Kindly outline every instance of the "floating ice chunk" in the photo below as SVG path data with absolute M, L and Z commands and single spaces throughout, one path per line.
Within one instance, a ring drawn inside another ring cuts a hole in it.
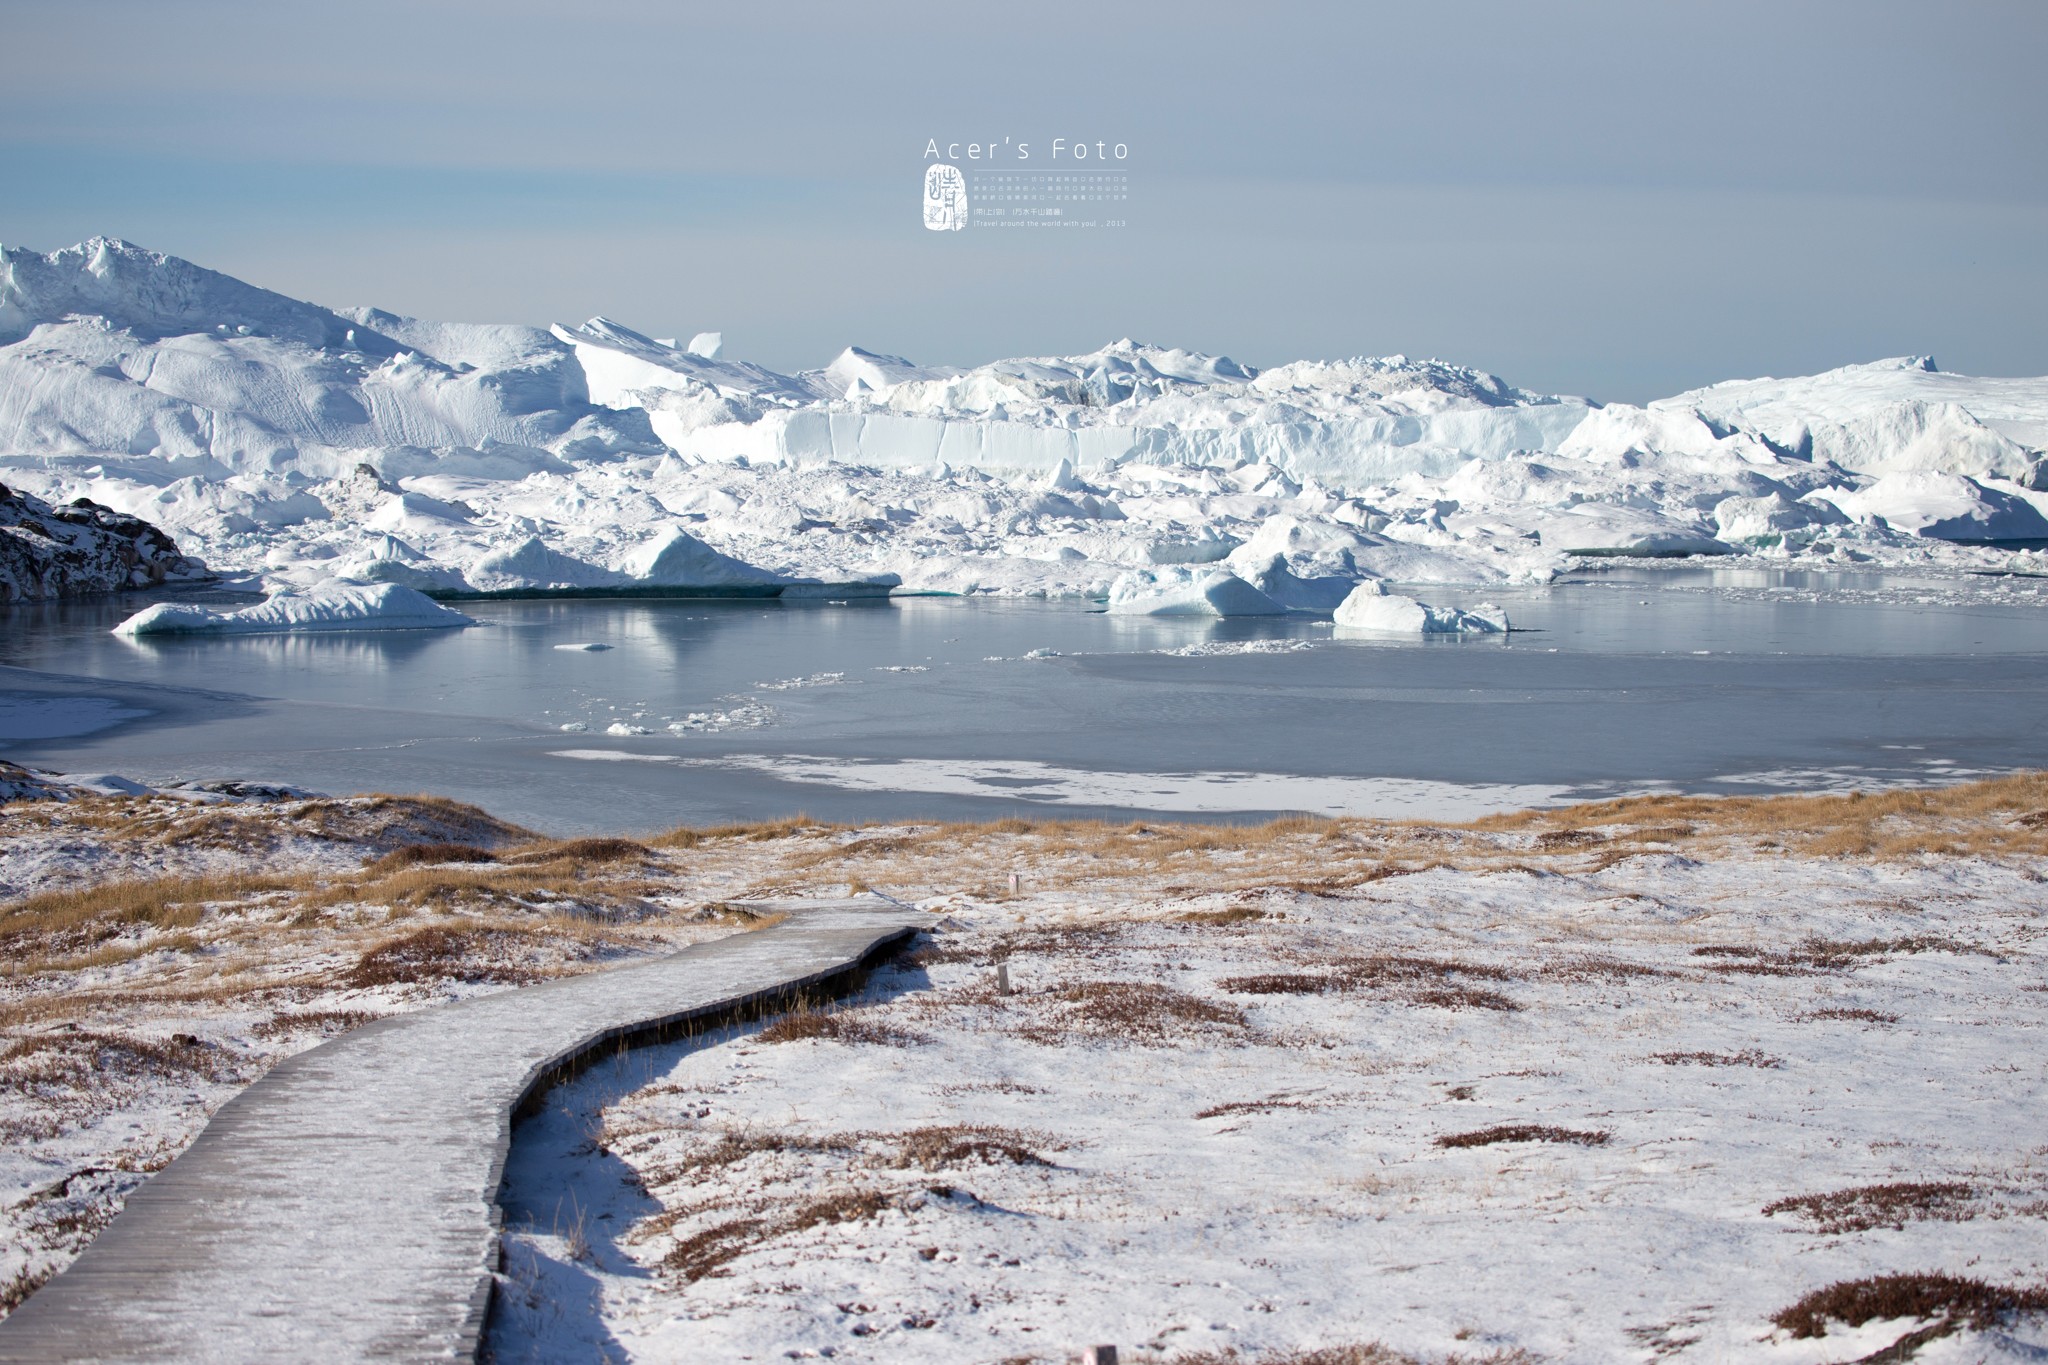
M 1382 583 L 1371 581 L 1359 585 L 1336 609 L 1334 619 L 1337 626 L 1363 632 L 1410 635 L 1472 633 L 1505 633 L 1510 627 L 1503 609 L 1486 603 L 1469 610 L 1431 606 L 1411 597 L 1387 593 Z
M 847 681 L 845 672 L 821 672 L 803 677 L 759 682 L 755 683 L 756 690 L 779 691 L 813 687 L 845 685 Z
M 723 346 L 722 332 L 699 332 L 692 337 L 687 349 L 690 354 L 707 359 L 715 360 L 721 357 Z M 668 344 L 673 348 L 673 342 Z
M 560 725 L 559 730 L 566 733 L 586 733 L 590 727 L 585 722 L 568 722 Z
M 1254 535 L 1230 554 L 1226 561 L 1231 570 L 1283 605 L 1298 610 L 1322 612 L 1334 610 L 1363 576 L 1358 557 L 1380 543 L 1340 526 L 1306 524 L 1292 515 L 1269 516 Z
M 413 589 L 391 583 L 368 585 L 333 582 L 303 592 L 281 591 L 259 605 L 232 612 L 219 612 L 194 604 L 158 603 L 118 624 L 113 633 L 134 636 L 194 633 L 235 634 L 380 629 L 450 628 L 477 624 L 472 618 L 432 600 Z
M 650 729 L 621 721 L 616 721 L 607 726 L 605 733 L 609 735 L 622 737 L 643 736 L 653 733 Z
M 1224 570 L 1203 570 L 1174 566 L 1148 571 L 1135 571 L 1120 575 L 1110 587 L 1107 610 L 1112 614 L 1242 616 L 1285 614 L 1286 608 L 1240 578 Z
M 600 642 L 577 642 L 556 645 L 552 647 L 559 651 L 600 652 L 612 650 L 613 646 Z

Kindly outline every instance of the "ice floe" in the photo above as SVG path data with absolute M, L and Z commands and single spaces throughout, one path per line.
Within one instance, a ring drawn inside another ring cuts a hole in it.
M 1360 584 L 1336 609 L 1333 620 L 1340 630 L 1396 635 L 1441 634 L 1505 634 L 1510 626 L 1504 609 L 1486 604 L 1469 610 L 1428 605 L 1412 597 L 1389 593 L 1376 581 Z
M 409 588 L 392 584 L 365 585 L 336 583 L 303 592 L 280 591 L 259 605 L 221 613 L 199 604 L 159 602 L 124 620 L 113 629 L 115 634 L 136 637 L 184 634 L 237 634 L 387 629 L 429 629 L 476 625 L 476 621 Z

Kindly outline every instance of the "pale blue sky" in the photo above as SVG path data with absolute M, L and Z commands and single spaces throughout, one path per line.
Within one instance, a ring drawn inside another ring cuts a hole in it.
M 934 362 L 1089 349 L 1122 335 L 1225 352 L 1251 362 L 1399 351 L 1474 363 L 1530 387 L 1637 400 L 1723 377 L 1808 371 L 1892 354 L 1932 352 L 1946 368 L 1992 374 L 2048 373 L 2048 4 L 1871 0 L 1433 0 L 1427 4 L 760 3 L 725 5 L 444 0 L 336 5 L 216 0 L 0 0 L 0 241 L 49 249 L 103 231 L 303 297 L 468 321 L 577 321 L 599 311 L 660 336 L 723 329 L 731 353 L 787 369 L 822 363 L 849 342 Z M 1122 139 L 1132 148 L 1128 231 L 926 234 L 916 212 L 926 139 Z

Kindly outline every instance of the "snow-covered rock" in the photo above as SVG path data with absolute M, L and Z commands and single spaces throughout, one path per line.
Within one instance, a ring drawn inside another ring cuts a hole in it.
M 1285 614 L 1287 608 L 1228 571 L 1171 566 L 1154 570 L 1129 572 L 1119 576 L 1109 590 L 1107 609 L 1112 614 L 1163 616 L 1167 615 L 1252 616 Z
M 172 538 L 150 523 L 82 499 L 57 508 L 37 497 L 0 485 L 0 603 L 42 600 L 156 586 L 166 583 L 207 581 L 211 576 L 202 563 L 181 554 Z
M 158 603 L 118 624 L 113 633 L 135 637 L 176 634 L 239 634 L 384 629 L 450 628 L 474 625 L 476 621 L 409 588 L 393 584 L 332 583 L 307 592 L 279 592 L 259 605 L 223 613 L 196 604 Z
M 1483 633 L 1506 633 L 1510 627 L 1504 610 L 1486 604 L 1469 610 L 1432 606 L 1411 597 L 1389 593 L 1378 581 L 1360 584 L 1336 609 L 1333 619 L 1339 628 L 1369 633 L 1397 635 Z

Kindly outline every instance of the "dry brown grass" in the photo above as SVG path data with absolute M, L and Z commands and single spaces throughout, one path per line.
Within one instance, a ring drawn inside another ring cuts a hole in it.
M 1453 1354 L 1432 1360 L 1393 1350 L 1377 1342 L 1323 1347 L 1285 1349 L 1246 1356 L 1233 1349 L 1176 1354 L 1168 1359 L 1167 1365 L 1538 1365 L 1538 1357 L 1518 1348 L 1504 1348 L 1477 1355 Z
M 651 1173 L 646 1177 L 649 1184 L 665 1184 L 694 1173 L 725 1168 L 763 1153 L 850 1153 L 858 1149 L 856 1136 L 839 1134 L 815 1136 L 782 1129 L 760 1128 L 725 1129 L 713 1142 L 692 1148 L 676 1165 Z
M 1044 1014 L 1021 1028 L 1019 1034 L 1032 1041 L 1054 1046 L 1080 1036 L 1152 1047 L 1197 1038 L 1234 1042 L 1243 1040 L 1248 1026 L 1243 1011 L 1231 1004 L 1209 1000 L 1158 983 L 1100 979 L 1073 984 L 1049 995 Z
M 1881 1320 L 1938 1320 L 1936 1325 L 1950 1331 L 1962 1326 L 1986 1329 L 2015 1314 L 2048 1312 L 2048 1292 L 2035 1288 L 1993 1285 L 1980 1280 L 1937 1273 L 1888 1274 L 1836 1283 L 1811 1292 L 1772 1317 L 1774 1324 L 1798 1339 L 1825 1337 L 1830 1321 L 1854 1327 Z
M 868 1017 L 859 1009 L 841 1010 L 807 1007 L 786 1013 L 769 1024 L 757 1036 L 763 1043 L 776 1044 L 808 1040 L 822 1040 L 858 1045 L 906 1046 L 928 1041 L 921 1036 Z
M 1053 1164 L 1033 1148 L 1055 1144 L 1050 1135 L 990 1125 L 954 1124 L 924 1127 L 890 1135 L 899 1149 L 895 1164 L 934 1172 L 967 1164 L 1007 1164 L 1048 1167 Z
M 1252 907 L 1239 906 L 1220 910 L 1187 912 L 1174 917 L 1181 923 L 1208 926 L 1228 926 L 1260 921 L 1269 918 L 1268 912 Z
M 1258 995 L 1317 994 L 1329 992 L 1370 992 L 1397 1003 L 1455 1009 L 1479 1008 L 1503 1012 L 1519 1011 L 1519 1004 L 1501 992 L 1473 985 L 1465 977 L 1494 982 L 1514 981 L 1514 974 L 1492 965 L 1400 954 L 1371 954 L 1321 958 L 1318 971 L 1261 973 L 1222 979 L 1218 986 L 1227 992 Z
M 185 928 L 197 924 L 207 905 L 237 902 L 272 892 L 298 889 L 309 884 L 307 879 L 252 873 L 228 873 L 215 875 L 167 877 L 109 883 L 81 889 L 46 892 L 15 901 L 0 909 L 0 944 L 21 948 L 23 939 L 97 940 L 131 925 L 144 924 L 159 928 Z
M 498 860 L 491 852 L 472 844 L 437 842 L 407 845 L 387 853 L 365 865 L 365 874 L 381 877 L 412 867 L 459 863 L 490 863 Z
M 1695 1065 L 1713 1067 L 1743 1066 L 1764 1069 L 1776 1069 L 1782 1066 L 1781 1061 L 1756 1049 L 1746 1049 L 1735 1053 L 1717 1053 L 1705 1051 L 1667 1052 L 1652 1054 L 1652 1060 L 1667 1065 Z
M 1969 1185 L 1958 1182 L 1897 1182 L 1848 1189 L 1827 1194 L 1799 1196 L 1772 1201 L 1761 1210 L 1767 1217 L 1786 1212 L 1804 1217 L 1820 1233 L 1832 1235 L 1883 1228 L 1902 1230 L 1908 1221 L 1968 1221 L 1976 1215 L 1972 1203 L 1976 1191 Z
M 695 849 L 705 844 L 723 841 L 766 842 L 789 838 L 807 833 L 837 829 L 842 827 L 821 825 L 800 814 L 783 820 L 753 823 L 733 824 L 700 828 L 679 827 L 657 837 L 650 841 L 654 847 L 664 849 Z
M 1441 1136 L 1435 1139 L 1434 1146 L 1448 1149 L 1476 1147 L 1508 1143 L 1540 1142 L 1592 1146 L 1606 1145 L 1612 1134 L 1597 1130 L 1572 1130 L 1554 1126 L 1530 1124 L 1509 1124 L 1461 1133 Z
M 1639 797 L 1573 807 L 1565 811 L 1535 811 L 1490 817 L 1465 827 L 1478 831 L 1564 833 L 1566 826 L 1630 827 L 1641 836 L 1653 830 L 1666 841 L 1682 843 L 1705 838 L 1768 838 L 1806 855 L 1900 858 L 1929 853 L 1972 855 L 2016 853 L 2048 854 L 2048 821 L 2032 820 L 2048 803 L 2048 773 L 2036 771 L 1952 786 L 1840 795 L 1744 797 Z
M 350 1031 L 383 1016 L 363 1010 L 313 1010 L 282 1013 L 259 1022 L 251 1030 L 255 1036 L 263 1038 L 292 1037 L 309 1032 L 317 1032 L 327 1037 Z
M 266 802 L 243 805 L 203 805 L 167 798 L 109 798 L 73 804 L 60 818 L 114 837 L 232 849 L 259 849 L 273 846 L 281 835 L 293 835 L 387 851 L 408 844 L 450 842 L 492 846 L 534 839 L 534 833 L 496 818 L 476 807 L 439 797 L 378 794 L 360 797 Z
M 517 984 L 540 979 L 553 973 L 535 963 L 545 945 L 540 936 L 525 930 L 431 926 L 385 941 L 361 955 L 356 964 L 340 977 L 339 984 L 348 989 L 374 989 L 387 986 L 449 981 Z
M 1368 894 L 1377 881 L 1439 869 L 1589 875 L 1659 847 L 1711 857 L 1733 849 L 1889 858 L 1948 853 L 2048 854 L 2048 821 L 2027 823 L 2048 805 L 2048 775 L 2028 774 L 1965 786 L 1842 797 L 1641 798 L 1489 818 L 1463 825 L 1349 819 L 1289 818 L 1252 826 L 1009 819 L 985 824 L 958 823 L 886 828 L 824 825 L 805 819 L 672 831 L 648 842 L 657 850 L 692 848 L 732 857 L 757 849 L 777 863 L 779 875 L 768 882 L 778 894 L 807 894 L 851 883 L 910 898 L 939 891 L 965 892 L 989 904 L 1008 903 L 1007 873 L 1020 872 L 1024 892 L 1125 888 L 1138 879 L 1154 885 L 1162 897 L 1292 894 L 1322 897 Z M 1233 911 L 1199 907 L 1188 913 L 1227 920 Z M 1729 968 L 1740 974 L 1772 970 L 1765 964 Z
M 1900 1016 L 1868 1008 L 1854 1007 L 1829 1007 L 1812 1011 L 1803 1017 L 1811 1020 L 1859 1022 L 1889 1025 L 1899 1023 Z
M 620 838 L 592 837 L 566 840 L 550 840 L 509 850 L 502 855 L 501 861 L 517 865 L 541 865 L 567 863 L 586 866 L 626 863 L 645 863 L 657 857 L 654 850 L 639 842 Z
M 1319 1106 L 1306 1102 L 1275 1097 L 1261 1100 L 1233 1102 L 1216 1105 L 1197 1112 L 1194 1117 L 1200 1120 L 1288 1110 L 1310 1110 Z
M 788 1204 L 770 1213 L 725 1221 L 680 1240 L 664 1257 L 662 1264 L 686 1284 L 717 1275 L 732 1261 L 775 1240 L 823 1225 L 859 1221 L 874 1218 L 890 1206 L 887 1198 L 871 1190 L 850 1189 Z

